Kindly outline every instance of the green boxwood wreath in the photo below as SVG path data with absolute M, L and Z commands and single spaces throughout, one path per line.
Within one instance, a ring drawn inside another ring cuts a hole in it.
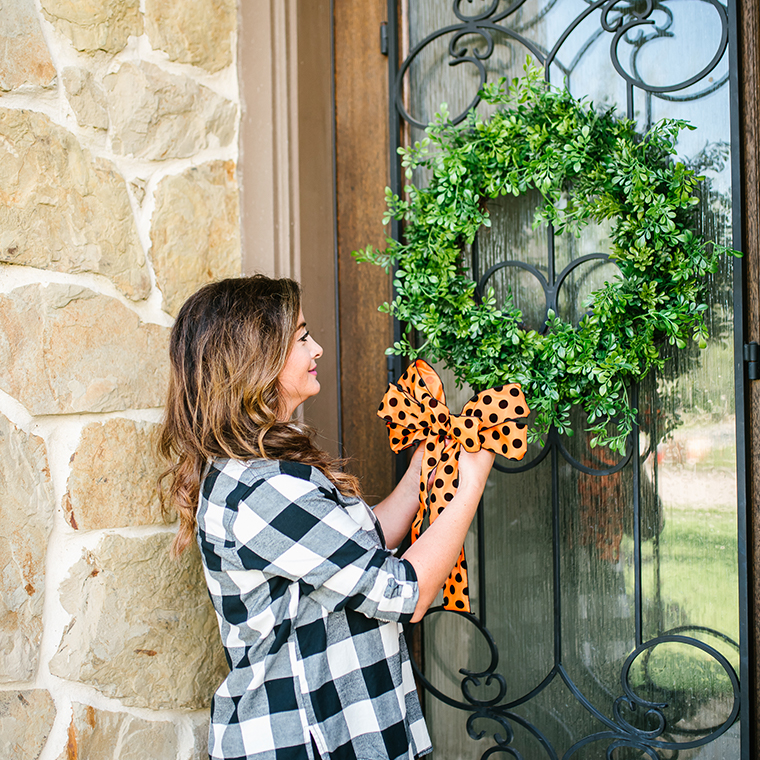
M 604 445 L 623 453 L 636 413 L 628 399 L 628 387 L 664 362 L 661 349 L 665 341 L 682 348 L 693 338 L 702 349 L 706 344 L 705 275 L 716 270 L 719 257 L 730 251 L 702 239 L 693 227 L 701 177 L 673 158 L 679 131 L 694 128 L 680 120 L 662 120 L 643 136 L 636 132 L 634 123 L 545 84 L 540 71 L 528 63 L 523 78 L 486 85 L 481 97 L 499 108 L 486 120 L 472 112 L 461 126 L 451 125 L 444 105 L 421 143 L 400 151 L 409 182 L 403 198 L 386 189 L 386 225 L 392 217 L 404 223 L 404 241 L 388 240 L 388 248 L 355 251 L 356 259 L 395 269 L 395 300 L 380 307 L 406 324 L 405 335 L 387 353 L 438 360 L 453 370 L 458 382 L 481 388 L 512 382 L 520 382 L 535 417 L 530 436 L 535 440 L 554 424 L 560 432 L 570 432 L 570 408 L 580 403 L 588 419 L 591 446 Z M 564 322 L 550 311 L 545 333 L 523 329 L 521 313 L 509 299 L 498 309 L 492 289 L 479 300 L 464 263 L 463 250 L 482 226 L 490 226 L 488 200 L 505 195 L 519 195 L 535 187 L 546 201 L 535 214 L 535 223 L 552 223 L 556 233 L 579 230 L 590 220 L 611 220 L 610 254 L 621 274 L 590 295 L 587 314 L 577 327 Z M 433 177 L 424 189 L 411 185 L 412 169 L 429 167 Z M 421 346 L 412 345 L 413 329 L 424 337 Z M 558 203 L 566 190 L 570 199 L 565 206 Z

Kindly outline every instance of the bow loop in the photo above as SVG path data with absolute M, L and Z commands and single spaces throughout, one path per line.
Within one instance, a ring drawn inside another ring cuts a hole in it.
M 391 448 L 396 454 L 415 442 L 422 440 L 426 435 L 425 429 L 430 426 L 429 415 L 421 404 L 410 394 L 390 384 L 378 411 L 378 415 L 385 421 L 388 428 Z
M 419 537 L 425 517 L 432 523 L 454 497 L 459 484 L 458 465 L 460 451 L 477 452 L 483 447 L 510 458 L 522 459 L 527 447 L 527 423 L 514 419 L 527 416 L 528 408 L 519 386 L 515 384 L 500 386 L 478 394 L 466 403 L 460 414 L 452 414 L 446 404 L 443 386 L 436 372 L 424 361 L 418 360 L 406 370 L 396 385 L 390 384 L 377 413 L 386 422 L 392 450 L 397 453 L 417 442 L 422 442 L 425 448 L 421 469 L 419 510 L 412 524 L 412 541 Z M 444 609 L 469 611 L 469 591 L 467 583 L 466 561 L 463 550 L 444 588 Z
M 527 423 L 520 419 L 528 416 L 529 410 L 523 393 L 518 384 L 510 384 L 500 386 L 481 392 L 468 401 L 463 408 L 462 415 L 475 415 L 480 422 L 479 433 L 482 446 L 507 458 L 522 459 L 527 449 Z

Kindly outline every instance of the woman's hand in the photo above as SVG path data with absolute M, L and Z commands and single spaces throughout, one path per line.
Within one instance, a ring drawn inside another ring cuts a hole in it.
M 477 493 L 478 501 L 482 494 L 495 458 L 495 454 L 487 449 L 482 449 L 478 452 L 472 453 L 462 449 L 459 458 L 459 486 L 456 492 L 472 490 Z
M 419 485 L 422 462 L 424 451 L 424 445 L 419 445 L 413 453 L 404 476 L 390 495 L 374 507 L 373 512 L 381 524 L 388 548 L 393 549 L 397 548 L 409 531 L 410 527 L 418 508 L 420 489 Z
M 410 460 L 405 476 L 410 476 L 418 481 L 420 476 L 423 457 L 425 448 L 423 444 L 418 444 L 411 455 Z

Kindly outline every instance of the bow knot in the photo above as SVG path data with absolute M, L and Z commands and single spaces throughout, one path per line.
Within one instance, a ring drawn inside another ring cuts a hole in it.
M 452 414 L 446 404 L 442 383 L 434 370 L 424 361 L 418 360 L 406 370 L 396 385 L 390 384 L 377 413 L 386 422 L 392 450 L 397 453 L 418 441 L 426 446 L 421 469 L 419 510 L 412 524 L 412 542 L 419 537 L 425 516 L 432 523 L 453 498 L 459 483 L 458 462 L 461 448 L 473 453 L 485 448 L 512 459 L 522 459 L 527 447 L 527 423 L 513 418 L 524 418 L 530 413 L 518 384 L 503 385 L 477 394 L 465 404 L 460 414 Z M 444 609 L 469 610 L 469 597 L 465 559 L 463 550 L 444 588 Z
M 452 415 L 452 420 L 450 424 L 451 436 L 454 440 L 458 441 L 468 452 L 478 452 L 484 442 L 484 438 L 480 433 L 480 420 L 476 415 L 469 416 L 461 414 L 459 415 Z

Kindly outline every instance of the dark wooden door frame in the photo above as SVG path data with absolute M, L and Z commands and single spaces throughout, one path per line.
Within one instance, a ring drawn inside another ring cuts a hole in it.
M 344 451 L 352 460 L 349 466 L 360 478 L 369 503 L 388 494 L 394 484 L 394 463 L 384 425 L 375 413 L 387 385 L 387 366 L 383 351 L 391 342 L 392 322 L 388 316 L 378 313 L 377 307 L 390 296 L 390 280 L 378 267 L 357 264 L 351 252 L 369 244 L 384 248 L 384 235 L 381 223 L 384 210 L 384 189 L 388 184 L 387 59 L 380 50 L 380 29 L 386 13 L 384 0 L 333 0 L 335 101 L 335 134 L 339 313 L 340 321 L 342 436 Z

